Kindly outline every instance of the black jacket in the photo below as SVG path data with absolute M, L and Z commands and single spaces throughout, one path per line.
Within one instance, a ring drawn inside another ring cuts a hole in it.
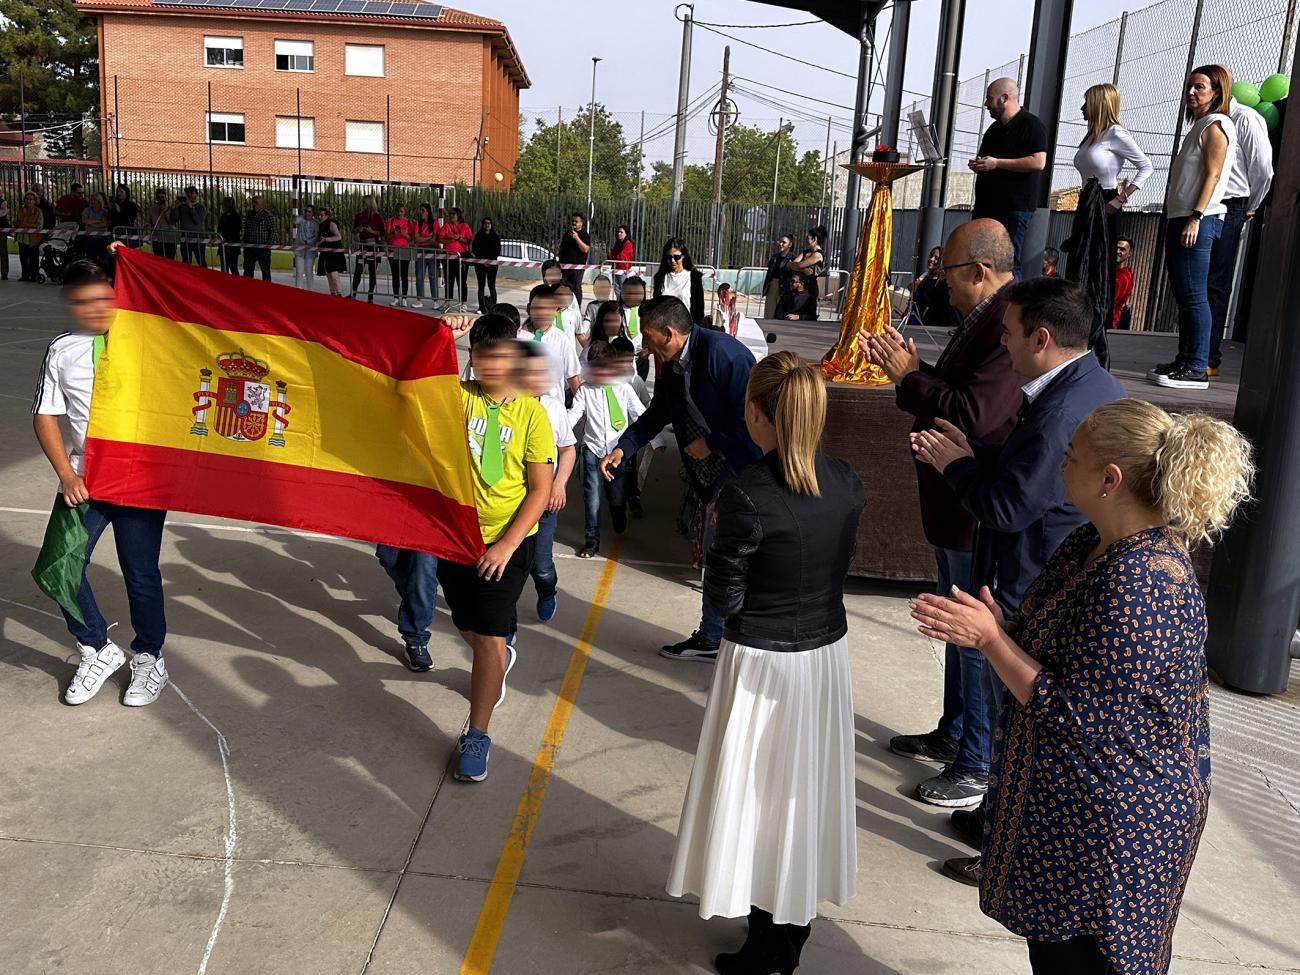
M 774 451 L 742 471 L 721 489 L 716 503 L 717 525 L 714 543 L 706 555 L 704 587 L 709 606 L 726 617 L 724 637 L 746 647 L 772 651 L 799 652 L 826 646 L 842 638 L 848 632 L 842 590 L 855 546 L 858 524 L 865 502 L 864 484 L 847 464 L 819 453 L 816 457 L 816 473 L 821 497 L 799 494 L 785 486 L 778 455 Z
M 1093 320 L 1090 335 L 1090 347 L 1102 367 L 1109 369 L 1110 359 L 1106 332 L 1113 326 L 1113 314 L 1116 242 L 1113 238 L 1114 224 L 1107 212 L 1107 191 L 1102 190 L 1096 178 L 1089 178 L 1080 194 L 1073 219 L 1071 236 L 1061 247 L 1067 251 L 1065 278 L 1080 284 L 1088 295 L 1093 311 Z
M 473 238 L 471 248 L 473 256 L 481 259 L 496 260 L 500 258 L 501 244 L 501 238 L 495 231 L 487 232 L 480 230 Z
M 699 325 L 705 323 L 705 304 L 702 274 L 698 269 L 691 269 L 690 276 L 691 298 L 689 308 L 693 323 Z M 668 272 L 661 269 L 655 273 L 652 280 L 653 290 L 653 297 L 661 297 L 664 293 L 664 282 Z

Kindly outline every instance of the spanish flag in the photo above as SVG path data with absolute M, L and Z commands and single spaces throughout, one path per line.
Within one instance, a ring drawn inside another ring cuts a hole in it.
M 87 484 L 92 497 L 118 504 L 204 514 L 285 526 L 410 548 L 462 563 L 474 562 L 482 553 L 453 335 L 440 320 L 176 263 L 134 249 L 117 250 L 117 309 L 96 373 L 86 444 Z

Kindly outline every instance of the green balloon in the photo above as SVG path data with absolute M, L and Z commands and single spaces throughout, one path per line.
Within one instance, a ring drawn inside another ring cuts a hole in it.
M 1272 132 L 1280 120 L 1280 114 L 1275 105 L 1270 102 L 1261 102 L 1253 107 L 1264 119 L 1266 123 L 1268 131 Z
M 1254 84 L 1247 81 L 1237 81 L 1232 86 L 1232 95 L 1242 106 L 1254 108 L 1261 100 L 1260 90 Z
M 1289 90 L 1289 79 L 1287 75 L 1279 73 L 1275 73 L 1264 80 L 1259 86 L 1259 93 L 1261 101 L 1268 102 L 1275 102 L 1287 97 Z

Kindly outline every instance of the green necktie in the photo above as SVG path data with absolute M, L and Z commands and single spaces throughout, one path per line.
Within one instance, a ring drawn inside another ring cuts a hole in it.
M 555 327 L 561 331 L 564 331 L 563 319 L 563 315 L 562 311 L 557 311 L 555 314 L 554 323 Z
M 503 477 L 503 458 L 499 417 L 500 404 L 486 404 L 486 424 L 481 457 L 480 472 L 485 483 L 491 488 Z
M 535 342 L 541 343 L 543 340 L 544 332 L 540 329 L 536 329 L 533 333 L 533 338 Z
M 98 363 L 106 347 L 106 336 L 102 334 L 98 334 L 93 337 L 92 344 L 92 375 L 97 369 Z
M 627 308 L 627 327 L 630 338 L 636 338 L 638 331 L 638 313 L 639 309 L 636 307 Z
M 626 419 L 622 408 L 618 400 L 614 387 L 605 385 L 604 390 L 609 414 L 612 426 L 615 431 L 621 431 L 626 425 Z

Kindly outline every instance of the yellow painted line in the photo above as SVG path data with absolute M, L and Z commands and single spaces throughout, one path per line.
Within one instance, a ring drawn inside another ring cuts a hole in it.
M 460 970 L 460 975 L 488 975 L 552 773 L 556 754 L 562 742 L 610 591 L 622 546 L 623 537 L 617 537 L 599 578 L 581 633 L 572 653 L 527 783 L 520 800 Z

